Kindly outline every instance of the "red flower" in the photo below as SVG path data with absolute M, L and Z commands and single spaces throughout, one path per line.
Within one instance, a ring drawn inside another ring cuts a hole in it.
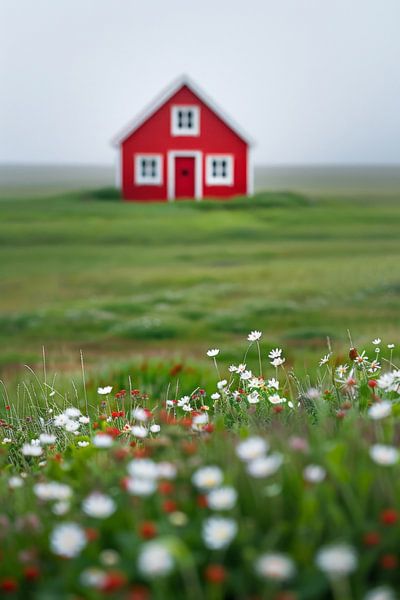
M 197 505 L 201 508 L 206 508 L 208 505 L 207 501 L 207 497 L 204 495 L 198 495 L 197 498 Z
M 363 538 L 363 542 L 365 546 L 374 546 L 379 544 L 381 539 L 380 533 L 373 531 L 364 534 Z
M 12 593 L 18 589 L 18 583 L 14 578 L 10 577 L 6 577 L 0 581 L 0 590 L 1 590 L 8 593 L 8 592 Z
M 273 412 L 277 414 L 282 413 L 284 409 L 282 405 L 275 405 L 273 408 Z
M 197 445 L 195 442 L 187 441 L 183 441 L 182 444 L 182 449 L 185 453 L 190 455 L 198 453 L 197 452 Z
M 10 408 L 10 405 L 6 405 L 5 408 L 6 410 L 10 410 L 11 406 Z
M 368 386 L 373 389 L 377 386 L 377 381 L 374 379 L 372 379 L 368 381 Z
M 139 585 L 135 585 L 130 591 L 127 596 L 126 600 L 150 600 L 150 595 L 149 591 L 145 586 Z
M 122 587 L 126 584 L 127 580 L 125 574 L 120 571 L 110 571 L 106 574 L 106 578 L 102 586 L 102 590 L 106 592 L 112 592 Z
M 398 560 L 395 554 L 386 554 L 382 556 L 380 560 L 380 564 L 382 568 L 387 570 L 391 570 L 396 568 L 398 564 Z
M 131 395 L 134 396 L 136 396 L 140 395 L 140 390 L 136 389 L 134 389 L 131 391 Z
M 223 583 L 226 579 L 227 573 L 225 569 L 222 565 L 216 564 L 211 564 L 206 567 L 205 572 L 205 579 L 211 583 L 215 584 L 219 584 Z
M 168 499 L 163 502 L 162 507 L 163 511 L 167 513 L 171 513 L 177 510 L 177 505 L 175 501 Z
M 344 418 L 346 415 L 346 411 L 341 409 L 336 411 L 336 418 L 339 419 L 344 419 Z
M 391 525 L 395 524 L 398 520 L 398 512 L 394 509 L 389 508 L 384 510 L 380 513 L 380 519 L 383 524 L 387 525 Z
M 25 567 L 24 572 L 24 578 L 30 581 L 33 581 L 39 578 L 40 574 L 39 568 L 34 565 L 30 565 Z
M 171 482 L 167 481 L 163 481 L 161 482 L 160 482 L 158 487 L 159 491 L 162 495 L 167 495 L 171 494 L 174 490 L 174 486 Z
M 85 531 L 86 537 L 89 542 L 97 540 L 99 536 L 99 534 L 97 530 L 93 528 L 86 528 Z
M 183 368 L 183 365 L 181 364 L 177 364 L 172 367 L 171 367 L 170 371 L 170 375 L 173 376 L 174 376 L 181 372 Z
M 212 433 L 214 430 L 214 425 L 211 423 L 209 423 L 204 426 L 203 431 L 204 431 L 208 433 Z
M 144 539 L 150 539 L 154 538 L 157 534 L 157 530 L 155 525 L 153 522 L 149 521 L 144 521 L 139 527 L 139 535 Z

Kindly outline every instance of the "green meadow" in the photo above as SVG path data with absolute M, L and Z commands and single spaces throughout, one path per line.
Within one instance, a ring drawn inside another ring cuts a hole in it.
M 88 369 L 99 370 L 115 378 L 114 365 L 150 365 L 159 370 L 166 364 L 197 365 L 186 369 L 202 368 L 207 348 L 220 347 L 222 361 L 236 360 L 250 329 L 261 329 L 266 345 L 284 347 L 288 364 L 296 363 L 297 370 L 313 373 L 320 357 L 327 352 L 327 337 L 338 354 L 348 346 L 348 328 L 355 344 L 367 344 L 377 335 L 386 343 L 398 342 L 400 330 L 400 193 L 339 195 L 267 192 L 227 202 L 187 202 L 143 204 L 121 202 L 110 189 L 94 191 L 23 194 L 1 194 L 0 203 L 0 368 L 4 379 L 20 375 L 26 363 L 35 368 L 41 363 L 44 346 L 47 366 L 68 374 L 79 369 L 81 349 Z

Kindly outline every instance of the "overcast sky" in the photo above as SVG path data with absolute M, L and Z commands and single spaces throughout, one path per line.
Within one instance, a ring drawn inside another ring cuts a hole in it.
M 113 157 L 109 139 L 171 81 L 186 72 L 257 141 L 256 163 L 400 163 L 400 0 L 0 0 L 0 162 L 112 163 Z

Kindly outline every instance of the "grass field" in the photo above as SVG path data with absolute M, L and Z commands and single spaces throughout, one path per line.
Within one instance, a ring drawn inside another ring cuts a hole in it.
M 323 197 L 284 193 L 260 193 L 253 199 L 240 199 L 224 203 L 126 204 L 100 192 L 73 192 L 54 195 L 9 197 L 3 193 L 0 202 L 0 365 L 7 376 L 24 363 L 39 363 L 45 345 L 48 363 L 65 372 L 79 367 L 79 350 L 83 349 L 86 363 L 100 368 L 112 358 L 115 363 L 148 357 L 184 360 L 203 358 L 207 347 L 221 347 L 221 359 L 228 361 L 237 353 L 237 345 L 251 329 L 261 329 L 270 346 L 284 345 L 289 363 L 296 361 L 298 368 L 313 371 L 319 357 L 325 352 L 327 335 L 337 351 L 346 346 L 349 327 L 356 342 L 366 343 L 378 334 L 387 342 L 397 342 L 400 331 L 399 303 L 400 293 L 400 194 Z

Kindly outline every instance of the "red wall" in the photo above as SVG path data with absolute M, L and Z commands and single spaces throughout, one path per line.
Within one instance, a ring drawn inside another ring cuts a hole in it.
M 188 87 L 184 86 L 143 124 L 122 142 L 122 189 L 123 197 L 128 200 L 167 200 L 167 152 L 173 150 L 198 150 L 203 152 L 203 197 L 228 197 L 247 193 L 247 144 L 204 104 L 197 97 Z M 205 179 L 205 155 L 209 153 L 225 153 L 234 155 L 234 184 L 230 186 L 206 186 Z M 134 157 L 135 153 L 157 153 L 163 155 L 163 182 L 162 186 L 135 185 L 134 170 Z M 196 104 L 200 106 L 200 136 L 184 136 L 180 137 L 171 135 L 171 105 L 176 104 Z

